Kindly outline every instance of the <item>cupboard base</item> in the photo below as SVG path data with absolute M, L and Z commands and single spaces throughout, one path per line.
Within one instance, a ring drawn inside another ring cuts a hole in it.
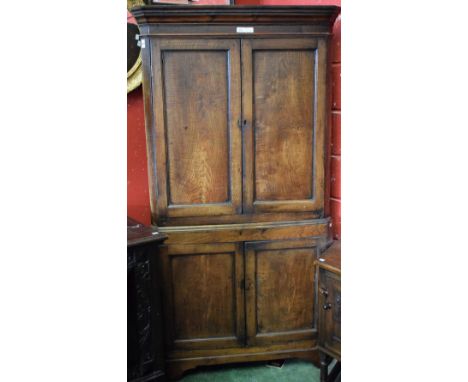
M 320 363 L 318 351 L 316 347 L 310 347 L 306 348 L 288 348 L 275 350 L 247 349 L 224 349 L 224 354 L 201 355 L 187 356 L 183 358 L 166 359 L 166 375 L 169 380 L 178 380 L 189 370 L 194 369 L 200 366 L 210 366 L 237 363 L 265 361 L 269 361 L 283 359 L 300 359 L 312 362 L 315 366 L 319 367 Z

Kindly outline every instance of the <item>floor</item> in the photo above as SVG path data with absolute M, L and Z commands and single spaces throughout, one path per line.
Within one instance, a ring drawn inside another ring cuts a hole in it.
M 191 371 L 184 376 L 180 381 L 185 382 L 319 382 L 320 373 L 318 368 L 306 361 L 294 360 L 287 360 L 284 365 L 280 368 L 268 366 L 264 363 L 221 366 Z

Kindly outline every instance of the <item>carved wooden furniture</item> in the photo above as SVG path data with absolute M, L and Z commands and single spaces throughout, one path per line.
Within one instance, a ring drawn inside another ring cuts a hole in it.
M 327 45 L 332 23 L 338 12 L 338 7 L 315 7 L 145 6 L 132 10 L 140 26 L 143 61 L 143 82 L 152 214 L 152 220 L 168 237 L 164 252 L 158 258 L 164 298 L 166 365 L 169 376 L 178 377 L 185 370 L 201 365 L 290 358 L 318 359 L 315 259 L 330 240 L 330 221 L 325 210 L 326 135 L 327 109 Z
M 321 374 L 321 382 L 334 382 L 337 376 L 340 372 L 341 350 L 341 246 L 340 242 L 335 242 L 332 246 L 323 253 L 317 262 L 319 270 L 319 314 L 318 325 Z M 335 367 L 329 372 L 329 366 L 333 359 L 337 360 Z
M 127 359 L 127 381 L 141 382 L 146 381 L 165 381 L 162 333 L 162 319 L 158 289 L 154 272 L 154 259 L 158 252 L 158 247 L 166 238 L 165 234 L 158 233 L 157 229 L 145 226 L 128 217 L 127 222 Z

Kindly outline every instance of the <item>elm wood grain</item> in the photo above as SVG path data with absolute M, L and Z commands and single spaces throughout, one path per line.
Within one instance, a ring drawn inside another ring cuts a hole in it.
M 258 50 L 253 53 L 254 92 L 255 120 L 254 130 L 255 138 L 254 159 L 255 169 L 255 201 L 304 200 L 313 198 L 313 163 L 312 159 L 313 141 L 314 72 L 314 50 L 273 50 Z M 283 112 L 283 108 L 289 110 L 287 115 Z
M 243 117 L 246 122 L 244 129 L 244 210 L 248 213 L 310 211 L 316 217 L 323 217 L 324 204 L 324 136 L 325 126 L 323 116 L 326 74 L 323 63 L 326 58 L 326 46 L 318 39 L 304 39 L 284 39 L 242 40 L 242 75 L 243 79 L 242 94 Z
M 164 285 L 164 304 L 166 328 L 166 345 L 168 349 L 195 349 L 233 347 L 243 345 L 245 328 L 243 283 L 244 275 L 243 255 L 239 244 L 225 244 L 179 245 L 168 246 L 166 252 L 160 258 L 161 262 L 160 267 Z
M 162 50 L 166 122 L 168 181 L 168 196 L 169 208 L 173 205 L 184 205 L 225 203 L 229 201 L 229 176 L 228 77 L 228 60 L 227 51 L 196 51 Z
M 147 132 L 153 145 L 150 149 L 149 157 L 157 163 L 153 166 L 157 172 L 151 173 L 158 178 L 150 190 L 152 205 L 157 205 L 157 210 L 152 210 L 153 221 L 157 221 L 159 217 L 208 216 L 240 213 L 242 193 L 241 188 L 241 132 L 238 126 L 238 119 L 240 115 L 240 43 L 236 40 L 214 40 L 208 39 L 197 41 L 154 39 L 151 44 L 154 99 L 155 126 L 148 126 Z

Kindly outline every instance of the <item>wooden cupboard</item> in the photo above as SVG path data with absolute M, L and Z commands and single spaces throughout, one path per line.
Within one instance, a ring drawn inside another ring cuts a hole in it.
M 140 26 L 143 61 L 143 79 L 152 219 L 168 237 L 165 248 L 158 257 L 165 322 L 166 363 L 168 374 L 175 377 L 187 369 L 201 365 L 296 357 L 317 359 L 317 279 L 314 261 L 330 240 L 330 220 L 326 212 L 327 82 L 327 45 L 332 23 L 338 12 L 338 7 L 294 7 L 164 6 L 137 7 L 133 12 Z

